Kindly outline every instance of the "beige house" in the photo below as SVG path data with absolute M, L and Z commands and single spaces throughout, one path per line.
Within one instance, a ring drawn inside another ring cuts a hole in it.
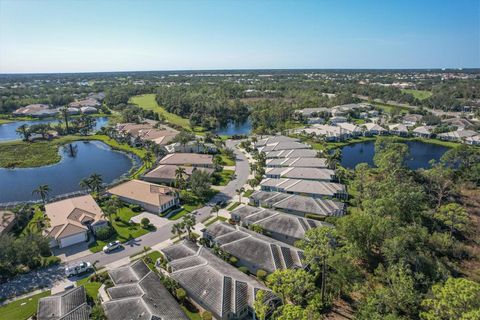
M 193 167 L 170 165 L 160 165 L 149 172 L 142 176 L 142 180 L 154 183 L 163 184 L 173 186 L 176 180 L 177 173 L 177 168 L 182 168 L 185 170 L 185 174 L 183 176 L 184 180 L 188 180 L 191 174 L 196 170 L 201 170 L 210 174 L 211 174 L 215 171 L 211 168 Z
M 16 218 L 14 213 L 10 211 L 6 211 L 0 210 L 0 235 L 5 234 L 10 231 L 13 226 L 14 226 Z
M 91 229 L 94 233 L 97 229 L 108 226 L 108 222 L 104 219 L 102 211 L 91 195 L 86 195 L 67 199 L 51 203 L 45 205 L 45 212 L 51 224 L 46 231 L 47 236 L 51 238 L 50 247 L 58 247 L 62 248 L 82 242 L 87 241 L 88 237 L 88 233 Z
M 111 195 L 116 195 L 123 201 L 142 206 L 147 211 L 154 213 L 161 213 L 174 206 L 179 204 L 179 199 L 176 190 L 167 186 L 159 185 L 139 180 L 131 180 L 111 188 L 107 192 Z
M 174 153 L 165 156 L 158 164 L 165 165 L 190 166 L 197 167 L 204 167 L 209 168 L 213 167 L 213 155 L 190 153 Z

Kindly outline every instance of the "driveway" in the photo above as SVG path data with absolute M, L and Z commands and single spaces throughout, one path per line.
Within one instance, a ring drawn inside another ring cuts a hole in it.
M 166 218 L 162 217 L 158 215 L 147 212 L 143 212 L 138 215 L 131 218 L 130 220 L 136 223 L 140 224 L 142 219 L 145 218 L 149 219 L 150 223 L 156 227 L 157 228 L 159 228 L 169 223 L 171 221 Z
M 130 241 L 124 243 L 123 248 L 109 253 L 100 252 L 89 254 L 77 259 L 73 259 L 68 263 L 74 263 L 80 261 L 87 261 L 95 264 L 99 268 L 124 258 L 127 258 L 142 251 L 144 247 L 150 247 L 167 240 L 172 237 L 171 228 L 173 224 L 179 222 L 165 219 L 157 230 Z M 0 285 L 0 299 L 29 292 L 40 286 L 45 287 L 52 287 L 57 283 L 65 279 L 64 266 L 60 265 L 54 267 L 40 270 L 19 276 L 5 283 Z M 249 173 L 249 164 L 245 155 L 235 147 L 240 141 L 227 140 L 226 146 L 233 149 L 236 155 L 235 178 L 232 180 L 203 207 L 195 211 L 197 222 L 204 220 L 211 214 L 212 207 L 219 201 L 229 201 L 235 197 L 237 189 L 242 188 L 248 179 Z M 149 220 L 153 223 L 152 219 Z

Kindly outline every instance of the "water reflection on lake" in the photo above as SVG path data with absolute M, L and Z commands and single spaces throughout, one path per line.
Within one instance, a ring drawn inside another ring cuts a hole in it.
M 225 127 L 220 128 L 215 131 L 216 134 L 221 135 L 229 136 L 236 135 L 246 135 L 250 134 L 252 128 L 252 124 L 250 120 L 248 118 L 248 120 L 242 123 L 237 123 L 231 122 Z
M 407 166 L 411 169 L 427 168 L 430 167 L 429 161 L 434 160 L 438 161 L 441 157 L 450 148 L 442 146 L 418 141 L 407 141 L 406 143 L 409 148 L 409 157 L 406 162 Z M 341 166 L 352 169 L 359 163 L 366 163 L 373 167 L 373 159 L 375 151 L 374 149 L 375 141 L 367 141 L 348 145 L 342 148 L 342 155 Z
M 3 124 L 0 124 L 0 141 L 5 141 L 18 140 L 22 138 L 16 133 L 16 129 L 22 125 L 25 124 L 29 126 L 36 124 L 50 124 L 54 125 L 60 122 L 58 119 L 46 119 L 42 120 L 22 121 L 16 121 Z M 96 125 L 93 131 L 98 131 L 102 127 L 106 126 L 108 123 L 108 117 L 96 117 Z
M 114 151 L 107 145 L 99 141 L 83 142 L 85 141 L 78 141 L 71 144 L 60 147 L 60 152 L 62 159 L 59 163 L 47 166 L 32 168 L 18 168 L 12 169 L 0 168 L 0 203 L 6 202 L 17 201 L 37 200 L 39 196 L 32 196 L 32 191 L 40 185 L 45 184 L 49 185 L 52 190 L 50 196 L 58 195 L 72 192 L 80 190 L 79 184 L 80 180 L 89 176 L 93 173 L 97 173 L 101 175 L 105 183 L 110 183 L 125 174 L 127 174 L 134 164 L 139 159 L 131 158 L 125 153 Z

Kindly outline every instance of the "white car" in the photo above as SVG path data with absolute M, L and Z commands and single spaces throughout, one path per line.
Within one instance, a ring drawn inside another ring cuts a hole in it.
M 121 247 L 121 245 L 120 241 L 116 240 L 118 241 L 116 241 L 109 243 L 103 247 L 103 252 L 107 253 Z
M 92 266 L 90 262 L 83 262 L 83 261 L 77 264 L 68 266 L 65 268 L 65 272 L 67 276 L 68 277 L 75 276 L 81 274 L 85 272 L 91 271 L 93 270 Z

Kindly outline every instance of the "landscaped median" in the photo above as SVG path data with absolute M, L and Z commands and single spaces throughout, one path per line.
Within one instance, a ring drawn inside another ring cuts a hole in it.
M 122 144 L 111 138 L 105 135 L 93 135 L 89 136 L 69 135 L 48 141 L 39 141 L 33 142 L 15 141 L 0 143 L 0 153 L 3 157 L 0 157 L 0 167 L 15 168 L 38 167 L 57 163 L 62 159 L 58 151 L 60 146 L 77 141 L 94 140 L 100 141 L 108 145 L 113 149 L 134 154 L 141 158 L 145 157 L 146 150 L 132 147 L 127 144 Z

